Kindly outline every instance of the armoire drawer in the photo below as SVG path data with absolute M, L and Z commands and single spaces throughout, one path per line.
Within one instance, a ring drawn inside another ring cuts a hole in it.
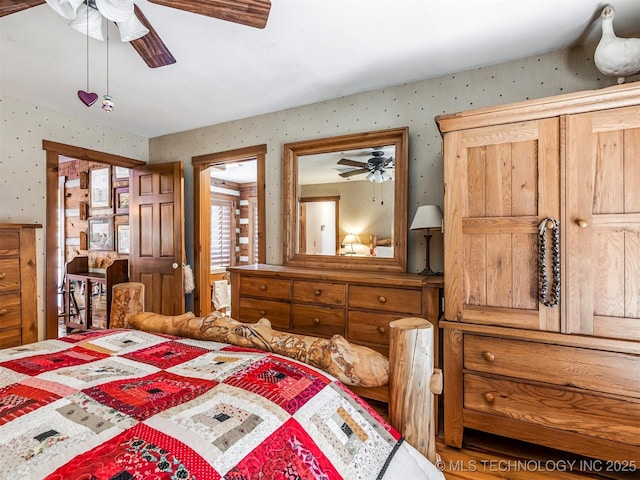
M 261 277 L 243 276 L 240 281 L 240 296 L 251 296 L 271 299 L 286 300 L 291 300 L 291 280 L 285 279 L 278 279 Z
M 353 307 L 376 310 L 391 311 L 400 313 L 420 315 L 422 308 L 421 302 L 422 298 L 421 291 L 396 288 L 376 287 L 353 285 L 349 285 L 349 306 Z
M 0 295 L 0 328 L 21 327 L 22 320 L 21 315 L 21 302 L 20 293 L 12 293 Z
M 20 289 L 20 266 L 18 258 L 6 258 L 4 259 L 0 258 L 0 292 L 19 291 Z
M 571 389 L 566 389 L 495 378 L 472 374 L 464 374 L 464 409 L 470 410 L 552 428 L 634 445 L 640 445 L 640 400 L 629 398 L 613 398 L 609 396 L 600 396 Z
M 464 335 L 464 365 L 465 369 L 560 385 L 565 385 L 585 389 L 640 398 L 640 357 L 611 351 L 597 351 L 581 348 L 469 334 Z
M 290 304 L 281 302 L 256 299 L 246 298 L 242 298 L 240 301 L 239 321 L 247 323 L 254 323 L 263 318 L 267 318 L 271 323 L 274 329 L 290 329 Z
M 345 284 L 341 283 L 336 283 L 311 281 L 293 281 L 293 299 L 295 302 L 310 303 L 319 303 L 329 305 L 341 306 L 345 305 Z
M 320 307 L 308 305 L 292 304 L 292 329 L 308 335 L 330 337 L 336 334 L 345 335 L 345 312 L 343 308 Z

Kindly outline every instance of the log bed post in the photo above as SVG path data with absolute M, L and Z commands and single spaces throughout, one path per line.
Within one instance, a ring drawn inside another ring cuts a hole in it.
M 110 320 L 109 328 L 128 328 L 128 318 L 133 314 L 144 311 L 145 287 L 143 283 L 135 282 L 126 282 L 113 285 Z
M 425 319 L 414 317 L 408 317 L 390 322 L 390 351 L 389 412 L 390 423 L 401 433 L 407 441 L 432 462 L 436 461 L 435 441 L 436 431 L 434 392 L 438 395 L 442 391 L 440 370 L 434 372 L 434 326 Z

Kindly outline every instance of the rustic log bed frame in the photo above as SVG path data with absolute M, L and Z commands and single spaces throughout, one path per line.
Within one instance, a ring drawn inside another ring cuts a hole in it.
M 327 371 L 346 384 L 362 387 L 381 386 L 388 382 L 389 396 L 389 421 L 408 442 L 433 463 L 437 460 L 435 448 L 435 406 L 434 395 L 442 392 L 442 376 L 440 370 L 434 368 L 434 342 L 433 325 L 424 318 L 409 317 L 396 320 L 390 323 L 390 350 L 389 359 L 372 349 L 351 343 L 338 335 L 330 339 L 293 334 L 272 329 L 269 321 L 265 318 L 254 324 L 241 323 L 229 317 L 218 316 L 196 317 L 191 313 L 173 317 L 144 311 L 144 285 L 135 281 L 114 285 L 110 328 L 131 328 L 191 338 L 216 341 L 257 348 L 295 358 Z

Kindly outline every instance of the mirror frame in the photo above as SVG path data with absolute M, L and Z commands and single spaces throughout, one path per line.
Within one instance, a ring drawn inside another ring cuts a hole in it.
M 335 268 L 355 270 L 397 272 L 406 272 L 407 260 L 407 234 L 408 160 L 408 127 L 397 128 L 317 139 L 284 144 L 283 149 L 284 175 L 284 236 L 284 265 L 290 266 L 320 268 L 328 269 Z M 394 222 L 393 226 L 394 256 L 389 258 L 310 255 L 296 253 L 297 235 L 297 207 L 299 195 L 297 187 L 299 157 L 308 155 L 382 146 L 395 145 L 394 206 Z

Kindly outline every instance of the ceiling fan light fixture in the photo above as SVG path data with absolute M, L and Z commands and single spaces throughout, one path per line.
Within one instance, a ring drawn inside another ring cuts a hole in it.
M 104 39 L 102 25 L 102 16 L 96 9 L 87 7 L 87 4 L 81 4 L 77 11 L 77 15 L 69 24 L 70 27 L 79 32 L 98 40 L 103 41 Z
M 46 3 L 57 13 L 66 19 L 71 20 L 75 19 L 77 15 L 77 11 L 80 5 L 84 3 L 83 0 L 46 0 Z
M 103 16 L 109 20 L 116 22 L 122 22 L 127 21 L 130 17 L 134 16 L 134 5 L 132 0 L 95 0 L 96 7 Z
M 365 179 L 371 182 L 375 182 L 375 173 L 376 172 L 372 171 L 366 175 Z
M 116 21 L 120 34 L 121 42 L 129 42 L 140 38 L 149 33 L 149 29 L 144 26 L 135 15 L 131 15 L 129 18 L 123 21 Z
M 387 171 L 383 170 L 381 173 L 382 181 L 384 182 L 389 180 L 393 178 L 392 177 Z

